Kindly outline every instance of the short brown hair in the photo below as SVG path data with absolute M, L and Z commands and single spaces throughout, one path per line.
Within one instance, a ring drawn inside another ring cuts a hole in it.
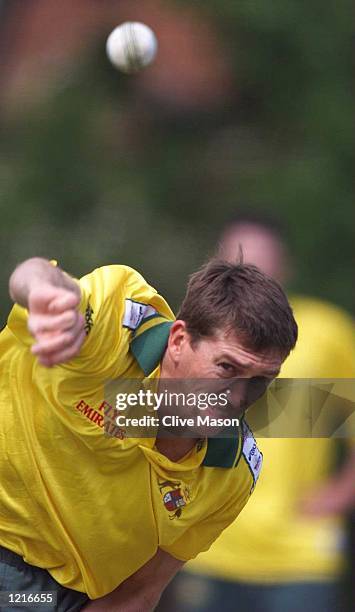
M 177 317 L 185 321 L 188 330 L 194 342 L 204 337 L 211 337 L 218 330 L 228 329 L 235 332 L 245 340 L 247 346 L 255 350 L 279 348 L 286 357 L 294 347 L 297 339 L 297 325 L 286 296 L 279 284 L 253 265 L 240 263 L 234 264 L 219 260 L 213 259 L 190 277 L 186 294 Z

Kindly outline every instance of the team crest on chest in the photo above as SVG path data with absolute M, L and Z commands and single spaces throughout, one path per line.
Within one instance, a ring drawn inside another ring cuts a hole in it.
M 164 506 L 169 514 L 169 519 L 172 520 L 180 517 L 184 508 L 190 500 L 190 494 L 188 488 L 183 483 L 166 480 L 158 479 L 158 484 Z

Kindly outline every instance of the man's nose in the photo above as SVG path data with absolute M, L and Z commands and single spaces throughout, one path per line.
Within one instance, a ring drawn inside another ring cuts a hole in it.
M 239 410 L 244 411 L 247 406 L 248 401 L 248 397 L 249 383 L 250 379 L 244 378 L 239 378 L 229 386 L 229 399 L 231 404 L 235 410 Z
M 229 396 L 231 405 L 237 410 L 244 411 L 257 401 L 265 392 L 270 381 L 262 377 L 257 377 L 253 378 L 239 378 L 228 387 L 230 391 Z

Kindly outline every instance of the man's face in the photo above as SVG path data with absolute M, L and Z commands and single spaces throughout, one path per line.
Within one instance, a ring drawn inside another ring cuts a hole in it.
M 226 380 L 240 377 L 244 378 L 263 377 L 271 380 L 278 375 L 283 359 L 279 351 L 274 350 L 264 351 L 257 351 L 247 348 L 243 342 L 239 340 L 236 334 L 228 331 L 217 331 L 213 337 L 202 339 L 193 344 L 189 335 L 185 329 L 186 339 L 183 344 L 179 361 L 180 378 L 216 378 Z
M 197 387 L 203 388 L 210 392 L 214 389 L 218 392 L 228 391 L 229 395 L 228 410 L 209 409 L 205 412 L 217 417 L 224 415 L 238 417 L 265 392 L 268 385 L 278 374 L 284 358 L 278 350 L 256 351 L 246 347 L 245 343 L 236 334 L 225 330 L 217 331 L 213 337 L 203 339 L 193 344 L 183 321 L 176 321 L 172 327 L 168 350 L 170 357 L 173 361 L 174 369 L 170 371 L 169 376 L 180 379 L 194 380 Z

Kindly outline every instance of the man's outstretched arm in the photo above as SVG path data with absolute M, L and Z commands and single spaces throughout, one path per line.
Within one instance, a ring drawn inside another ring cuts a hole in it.
M 79 352 L 85 337 L 84 324 L 84 318 L 78 311 L 81 296 L 78 284 L 68 275 L 45 259 L 39 258 L 32 258 L 23 262 L 15 269 L 10 278 L 9 285 L 10 296 L 14 301 L 29 310 L 28 327 L 36 342 L 32 347 L 32 351 L 38 358 L 41 364 L 48 367 L 65 362 L 75 357 Z
M 175 558 L 168 553 L 159 549 L 155 556 L 135 573 L 127 579 L 111 593 L 103 597 L 88 603 L 83 609 L 84 612 L 149 612 L 154 610 L 158 602 L 163 591 L 170 581 L 185 563 Z
M 301 512 L 308 517 L 318 519 L 333 515 L 341 515 L 353 511 L 355 507 L 355 447 L 352 447 L 348 454 L 343 466 L 333 475 L 311 493 L 305 496 L 301 501 Z

